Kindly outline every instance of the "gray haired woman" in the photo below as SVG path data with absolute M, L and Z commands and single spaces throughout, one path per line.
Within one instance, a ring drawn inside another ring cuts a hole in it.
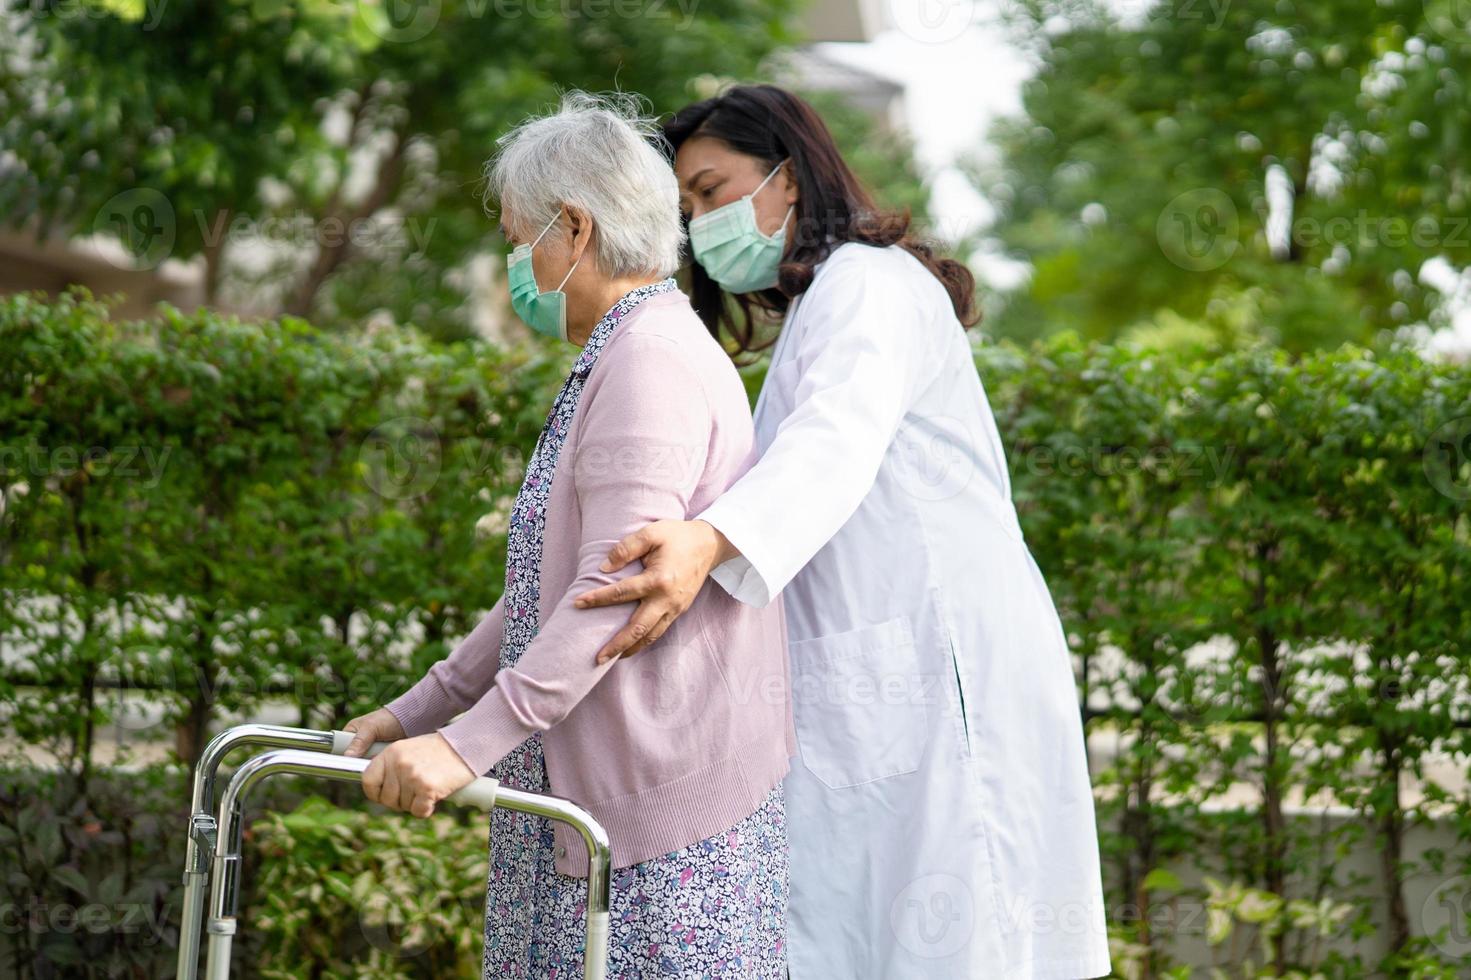
M 669 653 L 658 660 L 595 662 L 594 654 L 623 624 L 619 608 L 577 609 L 573 597 L 633 573 L 604 571 L 601 559 L 619 538 L 655 519 L 685 519 L 717 498 L 748 466 L 755 436 L 739 374 L 671 279 L 683 239 L 675 177 L 630 101 L 572 93 L 552 115 L 528 121 L 504 138 L 489 172 L 492 193 L 501 201 L 513 309 L 531 328 L 583 347 L 548 416 L 509 519 L 505 593 L 492 611 L 458 647 L 399 699 L 345 726 L 357 733 L 349 755 L 380 739 L 397 742 L 370 764 L 362 783 L 369 798 L 422 816 L 475 776 L 488 771 L 507 785 L 572 797 L 604 824 L 612 846 L 610 977 L 778 978 L 784 975 L 788 874 L 782 781 L 795 750 L 781 603 L 757 609 L 708 586 L 656 645 Z M 485 977 L 568 978 L 582 975 L 585 854 L 579 839 L 541 818 L 497 809 L 492 816 Z

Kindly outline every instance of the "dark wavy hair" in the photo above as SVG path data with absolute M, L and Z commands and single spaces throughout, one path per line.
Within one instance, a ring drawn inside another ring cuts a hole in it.
M 932 246 L 912 236 L 909 211 L 881 211 L 844 161 L 824 121 L 807 102 L 780 87 L 765 85 L 735 85 L 717 96 L 685 106 L 664 124 L 664 134 L 674 152 L 696 135 L 718 139 L 735 151 L 762 161 L 768 171 L 789 158 L 799 192 L 795 227 L 788 233 L 793 242 L 781 265 L 777 287 L 761 291 L 727 296 L 696 262 L 691 262 L 691 292 L 694 306 L 712 335 L 728 334 L 743 352 L 756 352 L 770 345 L 775 338 L 758 339 L 753 310 L 780 317 L 811 284 L 815 267 L 841 243 L 857 242 L 878 246 L 900 245 L 916 257 L 946 288 L 958 319 L 967 328 L 978 322 L 973 274 L 960 262 L 935 255 Z

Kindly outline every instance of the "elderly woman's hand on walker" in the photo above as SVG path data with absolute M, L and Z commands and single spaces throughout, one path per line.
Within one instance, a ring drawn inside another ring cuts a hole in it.
M 408 739 L 396 716 L 384 707 L 347 722 L 343 730 L 355 733 L 355 738 L 344 752 L 346 756 L 361 757 L 374 742 L 395 742 L 372 760 L 363 775 L 362 786 L 365 797 L 390 808 L 422 817 L 432 816 L 435 805 L 474 780 L 476 776 L 443 737 L 436 732 Z
M 343 726 L 343 730 L 354 734 L 354 738 L 342 754 L 351 757 L 362 757 L 375 742 L 390 742 L 404 739 L 407 735 L 397 717 L 386 708 L 379 708 L 367 714 L 352 719 Z
M 374 758 L 363 774 L 362 787 L 365 797 L 393 809 L 422 817 L 431 816 L 437 804 L 473 781 L 477 776 L 438 731 L 396 742 Z

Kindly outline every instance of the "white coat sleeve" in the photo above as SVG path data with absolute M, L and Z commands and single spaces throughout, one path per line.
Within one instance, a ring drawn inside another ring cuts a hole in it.
M 850 518 L 869 491 L 908 408 L 939 369 L 932 352 L 934 331 L 908 277 L 889 263 L 851 261 L 827 270 L 801 300 L 803 327 L 795 354 L 798 376 L 791 413 L 780 423 L 772 442 L 752 468 L 698 516 L 724 534 L 741 554 L 712 570 L 712 577 L 736 599 L 756 607 L 767 605 Z

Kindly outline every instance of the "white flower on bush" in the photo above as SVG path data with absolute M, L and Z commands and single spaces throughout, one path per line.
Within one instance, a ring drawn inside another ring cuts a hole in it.
M 503 496 L 497 500 L 493 509 L 477 520 L 475 527 L 476 540 L 486 540 L 505 535 L 508 530 L 510 509 L 514 502 L 513 497 Z
M 11 499 L 16 499 L 28 495 L 30 485 L 26 482 L 22 481 L 0 491 L 0 516 L 3 516 Z

